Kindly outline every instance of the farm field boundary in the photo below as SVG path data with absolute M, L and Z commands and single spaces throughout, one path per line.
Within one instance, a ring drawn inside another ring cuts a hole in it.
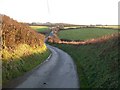
M 106 35 L 104 36 L 99 38 L 86 40 L 81 40 L 83 41 L 77 40 L 67 40 L 63 39 L 58 42 L 60 44 L 70 44 L 77 45 L 82 44 L 82 45 L 95 43 L 99 42 L 103 42 L 109 40 L 109 39 L 119 35 L 120 33 L 116 34 Z

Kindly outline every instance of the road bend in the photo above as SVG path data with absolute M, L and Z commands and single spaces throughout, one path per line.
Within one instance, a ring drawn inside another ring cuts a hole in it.
M 52 53 L 52 55 L 44 62 L 38 66 L 34 69 L 23 76 L 18 78 L 17 79 L 12 81 L 8 86 L 8 88 L 77 88 L 81 87 L 79 85 L 78 75 L 77 74 L 76 67 L 71 57 L 65 52 L 55 47 L 48 45 L 47 46 L 50 50 Z

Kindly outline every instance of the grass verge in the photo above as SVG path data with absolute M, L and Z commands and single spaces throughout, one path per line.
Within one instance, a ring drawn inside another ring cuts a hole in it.
M 109 39 L 109 40 L 105 42 L 92 44 L 86 45 L 75 45 L 57 44 L 52 44 L 52 45 L 57 47 L 63 50 L 69 54 L 71 55 L 74 60 L 75 64 L 76 63 L 78 75 L 79 75 L 80 83 L 80 87 L 83 88 L 117 88 L 118 86 L 118 78 L 120 71 L 118 68 L 118 42 L 118 37 L 113 37 L 115 38 Z

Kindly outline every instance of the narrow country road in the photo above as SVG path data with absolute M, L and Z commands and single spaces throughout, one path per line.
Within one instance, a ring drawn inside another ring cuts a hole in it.
M 10 84 L 14 84 L 14 86 L 10 85 L 10 87 L 17 88 L 79 88 L 80 86 L 79 87 L 79 82 L 76 70 L 76 66 L 75 66 L 73 61 L 71 57 L 68 54 L 61 50 L 57 48 L 53 47 L 49 45 L 46 46 L 51 50 L 52 54 L 50 58 L 48 58 L 45 62 L 38 66 L 38 67 L 28 74 L 23 76 L 24 77 L 20 77 L 17 81 L 16 86 L 14 82 Z

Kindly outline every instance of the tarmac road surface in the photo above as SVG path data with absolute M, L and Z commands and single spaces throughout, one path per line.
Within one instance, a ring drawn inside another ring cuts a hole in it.
M 23 76 L 19 78 L 15 81 L 11 82 L 11 85 L 9 85 L 9 88 L 79 88 L 80 86 L 79 87 L 79 82 L 77 74 L 76 67 L 72 59 L 68 54 L 61 50 L 52 46 L 48 45 L 47 46 L 50 50 L 52 53 L 52 55 L 44 62 L 40 65 L 35 68 L 35 69 Z

